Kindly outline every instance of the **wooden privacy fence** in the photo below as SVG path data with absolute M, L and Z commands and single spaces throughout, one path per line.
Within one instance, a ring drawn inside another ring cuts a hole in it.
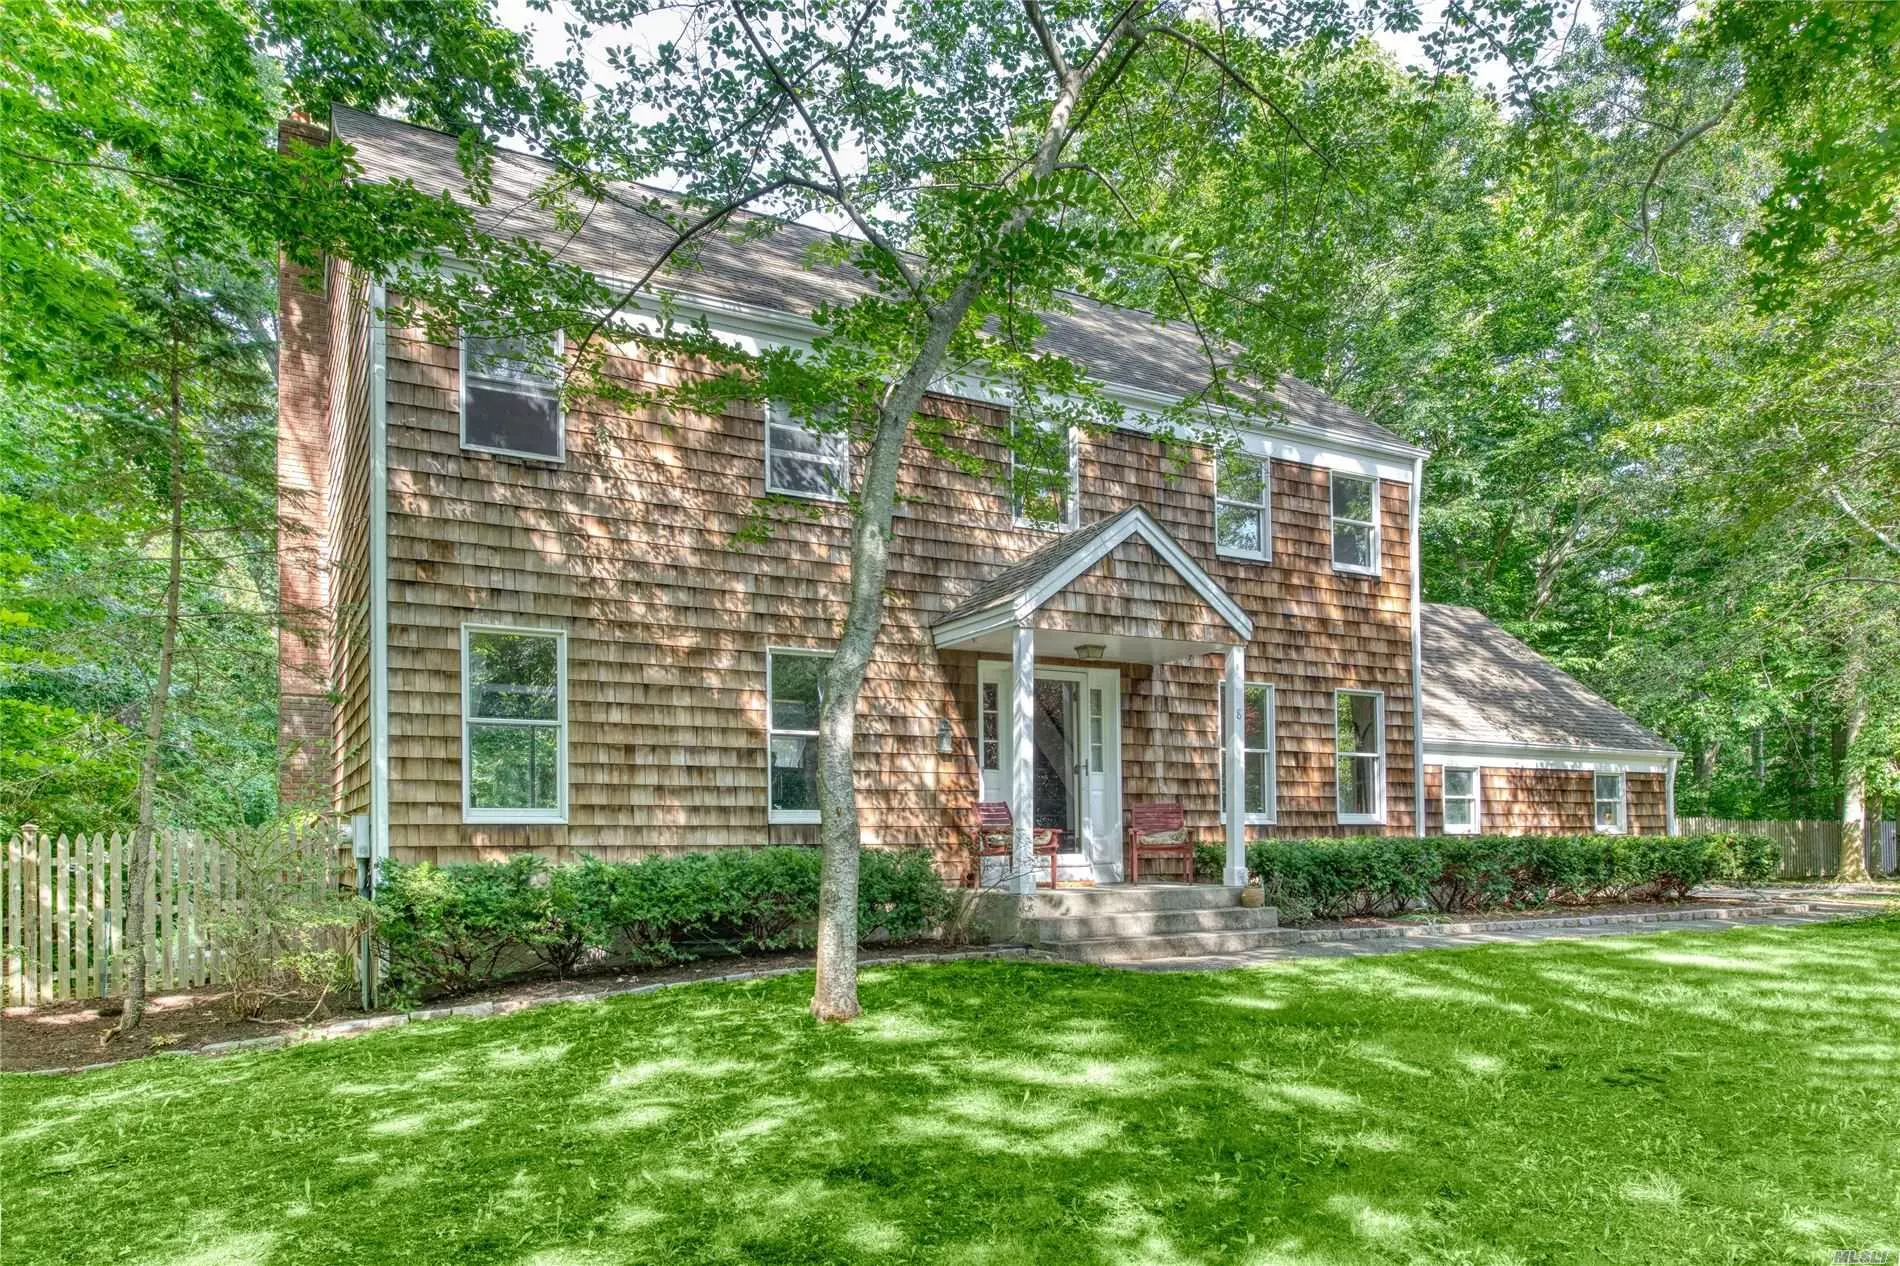
M 1680 820 L 1680 829 L 1687 834 L 1734 832 L 1760 835 L 1775 839 L 1782 848 L 1781 877 L 1828 877 L 1838 872 L 1843 827 L 1839 820 L 1732 820 L 1686 817 Z M 1867 844 L 1867 866 L 1876 873 L 1893 870 L 1895 864 L 1891 824 L 1882 824 Z
M 127 897 L 132 869 L 133 833 L 51 835 L 29 832 L 8 840 L 0 880 L 0 929 L 4 934 L 4 1003 L 26 1005 L 117 994 L 123 987 Z M 195 987 L 216 982 L 221 952 L 212 931 L 213 920 L 242 912 L 259 859 L 274 867 L 277 879 L 333 887 L 342 879 L 335 828 L 319 824 L 222 833 L 164 829 L 156 833 L 153 864 L 146 883 L 148 984 L 153 991 Z

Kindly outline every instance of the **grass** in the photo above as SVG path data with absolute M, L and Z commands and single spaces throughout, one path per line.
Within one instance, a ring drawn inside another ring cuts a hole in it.
M 802 1015 L 809 977 L 691 988 L 487 1020 L 425 1024 L 359 1039 L 223 1060 L 165 1058 L 67 1078 L 14 1076 L 0 1082 L 0 1191 L 7 1205 L 0 1259 L 16 1262 L 535 1264 L 875 1262 L 1016 1263 L 1827 1263 L 1838 1249 L 1900 1249 L 1900 917 L 1794 929 L 1753 929 L 1326 960 L 1221 974 L 1139 975 L 1060 965 L 976 962 L 867 971 L 861 1024 L 821 1030 Z

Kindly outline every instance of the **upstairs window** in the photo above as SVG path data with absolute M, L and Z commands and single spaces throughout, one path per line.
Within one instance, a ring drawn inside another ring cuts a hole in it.
M 1243 792 L 1244 822 L 1268 824 L 1274 822 L 1276 799 L 1274 756 L 1274 694 L 1271 684 L 1250 681 L 1244 685 L 1244 713 L 1242 719 Z M 1230 711 L 1227 705 L 1226 683 L 1221 681 L 1218 690 L 1220 721 L 1220 811 L 1224 821 L 1227 806 L 1225 757 Z
M 828 655 L 775 650 L 768 653 L 768 747 L 769 821 L 778 824 L 814 824 L 820 821 L 817 782 L 819 723 Z
M 1444 828 L 1447 834 L 1475 834 L 1479 829 L 1479 778 L 1476 768 L 1443 768 L 1442 809 Z
M 1341 823 L 1377 824 L 1384 820 L 1385 759 L 1383 737 L 1383 697 L 1379 692 L 1336 691 L 1336 760 L 1337 820 Z
M 1011 484 L 1015 525 L 1063 531 L 1076 526 L 1078 476 L 1073 433 L 1066 426 L 1012 421 Z
M 1378 569 L 1379 541 L 1376 514 L 1378 499 L 1378 479 L 1331 472 L 1330 484 L 1333 565 L 1336 570 L 1376 575 Z
M 462 390 L 461 407 L 461 443 L 464 448 L 515 456 L 554 461 L 564 461 L 564 420 L 560 398 L 562 342 L 558 332 L 552 341 L 534 336 L 487 337 L 465 333 L 461 341 Z
M 566 802 L 565 755 L 565 635 L 559 631 L 464 625 L 462 635 L 464 813 L 467 822 L 564 822 Z
M 1594 820 L 1596 829 L 1601 832 L 1620 833 L 1626 830 L 1627 824 L 1625 786 L 1625 775 L 1620 772 L 1597 772 L 1594 779 Z
M 1267 561 L 1271 556 L 1270 501 L 1270 463 L 1265 459 L 1244 454 L 1222 455 L 1217 461 L 1215 512 L 1217 550 L 1221 555 Z
M 765 446 L 766 492 L 822 500 L 844 500 L 849 488 L 849 443 L 846 434 L 824 432 L 794 418 L 784 405 L 769 402 L 766 411 Z

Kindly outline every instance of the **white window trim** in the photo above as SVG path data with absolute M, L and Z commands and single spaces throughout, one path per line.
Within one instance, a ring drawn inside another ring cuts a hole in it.
M 471 622 L 460 625 L 462 813 L 465 824 L 566 825 L 569 799 L 567 632 L 562 628 Z M 470 634 L 485 632 L 530 636 L 553 636 L 557 642 L 557 805 L 550 809 L 478 808 L 471 806 L 471 725 L 531 725 L 544 728 L 547 722 L 520 722 L 503 719 L 472 718 L 470 714 Z
M 1327 500 L 1329 515 L 1329 550 L 1334 571 L 1351 574 L 1376 576 L 1380 574 L 1382 535 L 1379 524 L 1381 504 L 1381 479 L 1375 475 L 1361 475 L 1328 470 Z M 1372 517 L 1370 521 L 1344 518 L 1334 513 L 1333 482 L 1341 477 L 1371 484 L 1371 509 Z M 1371 533 L 1370 554 L 1370 566 L 1363 567 L 1341 562 L 1337 554 L 1337 526 L 1342 523 L 1369 528 Z
M 782 729 L 775 726 L 773 714 L 772 665 L 775 658 L 781 656 L 830 660 L 834 652 L 788 647 L 768 647 L 765 683 L 765 729 L 766 793 L 769 825 L 816 825 L 822 821 L 819 810 L 782 810 L 772 806 L 771 771 L 773 737 L 780 735 L 817 738 L 819 731 L 815 728 L 811 730 Z
M 1251 561 L 1272 562 L 1272 458 L 1252 453 L 1237 453 L 1229 455 L 1217 454 L 1215 460 L 1215 512 L 1214 533 L 1217 556 Z M 1225 506 L 1247 509 L 1257 513 L 1259 519 L 1261 548 L 1253 551 L 1229 548 L 1221 544 L 1219 525 L 1220 511 Z M 1238 500 L 1222 496 L 1220 490 L 1221 463 L 1226 460 L 1248 461 L 1261 467 L 1262 473 L 1261 499 L 1256 503 Z
M 457 386 L 460 447 L 465 451 L 478 452 L 539 462 L 560 464 L 565 462 L 565 408 L 558 381 L 553 387 L 556 406 L 556 455 L 511 449 L 474 443 L 469 440 L 467 430 L 468 392 L 470 382 L 467 332 L 460 332 L 457 339 L 458 361 L 458 382 Z M 564 331 L 556 331 L 554 352 L 557 358 L 564 358 Z
M 1278 782 L 1277 777 L 1277 694 L 1273 683 L 1257 680 L 1243 681 L 1243 690 L 1259 687 L 1267 692 L 1267 732 L 1266 736 L 1267 802 L 1265 812 L 1249 811 L 1242 817 L 1245 825 L 1274 825 L 1277 821 Z M 1219 762 L 1221 787 L 1219 820 L 1224 824 L 1227 819 L 1227 798 L 1224 785 L 1225 769 L 1225 744 L 1223 740 L 1219 746 Z M 1217 739 L 1221 737 L 1228 711 L 1225 695 L 1225 680 L 1217 683 L 1218 710 Z M 1264 750 L 1246 746 L 1246 736 L 1242 734 L 1243 773 L 1245 757 Z
M 1628 834 L 1628 772 L 1621 769 L 1599 769 L 1592 772 L 1592 819 L 1594 832 L 1606 834 Z M 1605 802 L 1597 796 L 1596 779 L 1608 775 L 1613 775 L 1618 779 L 1617 820 L 1612 826 L 1596 823 L 1598 805 Z
M 848 437 L 845 443 L 837 472 L 837 488 L 828 492 L 813 492 L 776 486 L 773 479 L 773 451 L 772 434 L 775 427 L 799 430 L 822 439 L 840 438 L 829 433 L 819 432 L 796 421 L 784 406 L 767 400 L 764 409 L 764 485 L 768 495 L 786 496 L 821 502 L 838 503 L 846 500 L 851 478 L 851 461 Z M 797 454 L 801 459 L 828 464 L 827 459 L 815 457 L 809 454 Z
M 1482 834 L 1483 796 L 1481 767 L 1468 765 L 1443 765 L 1441 769 L 1440 792 L 1440 811 L 1442 828 L 1445 834 Z M 1448 777 L 1453 771 L 1470 773 L 1472 777 L 1472 793 L 1469 798 L 1472 804 L 1472 820 L 1469 825 L 1455 826 L 1449 822 L 1446 806 L 1448 799 Z
M 1062 521 L 1048 521 L 1026 517 L 1022 514 L 1016 487 L 1016 474 L 1019 463 L 1018 454 L 1012 442 L 1010 446 L 1010 482 L 1008 493 L 1010 499 L 1013 525 L 1018 528 L 1054 532 L 1069 532 L 1075 530 L 1079 522 L 1079 443 L 1076 429 L 1070 426 L 1066 431 L 1066 442 L 1068 469 L 1067 518 Z M 1013 415 L 1010 424 L 1012 429 L 1018 424 Z
M 1333 767 L 1335 782 L 1335 811 L 1337 824 L 1384 825 L 1387 819 L 1387 794 L 1388 760 L 1386 730 L 1386 704 L 1384 691 L 1340 688 L 1335 690 L 1332 720 L 1334 756 Z M 1342 696 L 1365 696 L 1375 699 L 1375 730 L 1378 745 L 1375 753 L 1343 753 L 1339 751 L 1337 718 L 1339 701 Z M 1338 758 L 1342 755 L 1373 756 L 1376 762 L 1375 795 L 1375 811 L 1370 814 L 1351 814 L 1340 810 L 1340 789 L 1338 783 Z

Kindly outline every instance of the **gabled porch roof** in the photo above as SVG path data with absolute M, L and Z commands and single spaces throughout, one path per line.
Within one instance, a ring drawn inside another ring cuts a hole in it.
M 934 623 L 932 636 L 939 647 L 1009 652 L 1017 627 L 1035 627 L 1038 654 L 1073 658 L 1079 645 L 1103 646 L 1102 660 L 1158 663 L 1194 658 L 1250 642 L 1254 626 L 1245 612 L 1142 507 L 1137 506 L 1063 536 L 1003 571 Z M 1150 581 L 1130 580 L 1127 574 L 1152 574 L 1158 566 L 1166 578 Z M 1097 569 L 1119 563 L 1125 575 L 1101 575 Z M 1086 601 L 1061 603 L 1064 595 L 1086 597 Z

